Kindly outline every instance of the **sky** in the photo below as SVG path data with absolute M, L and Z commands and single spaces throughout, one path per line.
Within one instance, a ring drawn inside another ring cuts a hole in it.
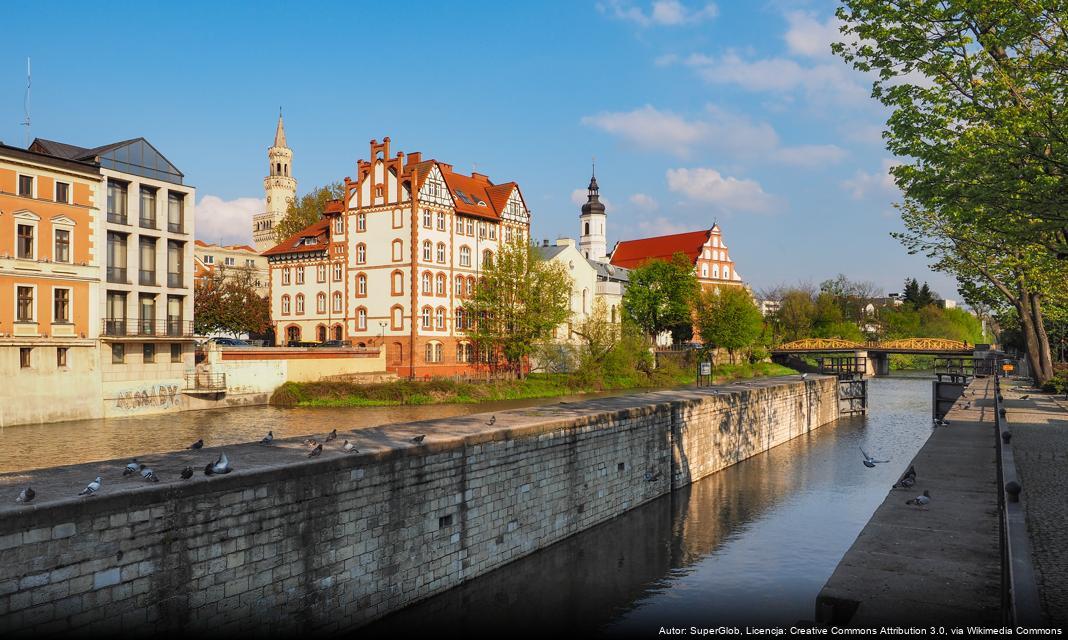
M 532 2 L 214 2 L 152 3 L 16 2 L 5 12 L 25 22 L 0 39 L 0 142 L 25 146 L 26 57 L 32 58 L 31 135 L 89 147 L 143 135 L 179 168 L 197 191 L 196 237 L 209 242 L 251 242 L 251 215 L 263 208 L 267 155 L 281 107 L 299 193 L 356 174 L 356 161 L 369 155 L 368 141 L 390 136 L 393 151 L 419 151 L 465 172 L 479 171 L 496 182 L 517 181 L 532 212 L 532 237 L 551 239 L 578 235 L 578 215 L 594 159 L 603 202 L 607 203 L 609 247 L 618 240 L 708 228 L 718 221 L 739 273 L 757 291 L 781 284 L 818 283 L 842 273 L 893 293 L 911 276 L 927 282 L 945 298 L 958 298 L 952 278 L 930 271 L 923 256 L 911 256 L 890 234 L 903 228 L 894 204 L 901 197 L 887 172 L 895 161 L 879 137 L 888 113 L 870 95 L 870 79 L 830 53 L 830 44 L 838 36 L 833 1 L 580 0 Z

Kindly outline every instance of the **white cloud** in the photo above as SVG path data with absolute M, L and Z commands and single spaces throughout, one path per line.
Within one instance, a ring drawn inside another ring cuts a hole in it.
M 786 147 L 775 150 L 772 156 L 776 161 L 793 166 L 810 168 L 838 163 L 845 158 L 848 153 L 845 149 L 833 144 L 825 145 L 804 145 L 792 147 Z
M 888 159 L 883 159 L 880 171 L 869 173 L 860 170 L 856 171 L 852 178 L 842 181 L 841 186 L 851 192 L 851 196 L 857 200 L 869 197 L 884 196 L 895 197 L 900 193 L 894 181 L 893 176 L 888 172 L 900 162 Z
M 679 0 L 654 0 L 647 12 L 629 0 L 605 0 L 597 4 L 597 8 L 601 13 L 616 19 L 632 22 L 642 27 L 661 26 L 677 26 L 697 24 L 715 18 L 718 14 L 718 8 L 712 1 L 690 7 Z
M 838 31 L 841 23 L 836 16 L 832 15 L 822 22 L 809 13 L 798 11 L 789 13 L 786 17 L 789 25 L 784 37 L 790 52 L 794 54 L 810 57 L 827 57 L 833 55 L 830 49 L 831 43 L 843 40 L 843 35 Z
M 636 193 L 630 196 L 629 201 L 636 210 L 643 212 L 651 212 L 656 210 L 659 206 L 658 202 L 652 197 L 643 193 Z
M 801 91 L 814 101 L 830 101 L 864 104 L 870 100 L 870 92 L 862 82 L 864 76 L 853 72 L 846 64 L 836 60 L 806 66 L 793 59 L 780 57 L 747 60 L 734 51 L 729 51 L 718 57 L 696 54 L 689 56 L 684 63 L 694 69 L 702 79 L 712 84 L 730 84 L 755 92 L 781 92 Z
M 259 198 L 243 197 L 226 201 L 216 196 L 206 195 L 196 204 L 195 219 L 196 238 L 210 243 L 233 244 L 251 244 L 252 216 L 265 210 L 265 201 Z
M 649 105 L 629 112 L 603 112 L 596 115 L 583 117 L 581 122 L 625 139 L 643 148 L 666 151 L 684 157 L 689 154 L 690 148 L 708 136 L 710 127 L 704 122 L 686 119 L 668 111 L 660 111 Z
M 682 194 L 692 201 L 713 204 L 724 210 L 733 210 L 755 212 L 768 212 L 776 206 L 776 199 L 764 191 L 758 182 L 748 179 L 740 179 L 722 175 L 713 168 L 679 168 L 667 170 L 666 176 L 669 190 Z

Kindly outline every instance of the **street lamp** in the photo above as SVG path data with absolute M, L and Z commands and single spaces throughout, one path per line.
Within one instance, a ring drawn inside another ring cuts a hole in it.
M 384 342 L 384 331 L 388 323 L 385 321 L 379 321 L 378 324 L 380 328 L 380 349 Z

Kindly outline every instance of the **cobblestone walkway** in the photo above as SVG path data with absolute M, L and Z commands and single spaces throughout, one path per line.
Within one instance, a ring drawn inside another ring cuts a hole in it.
M 1052 625 L 1068 627 L 1068 412 L 1062 402 L 1055 402 L 1048 396 L 1031 393 L 1023 387 L 1005 390 L 1008 422 L 1011 426 L 1015 459 L 1022 483 L 1028 526 L 1044 612 Z M 1021 399 L 1021 395 L 1030 395 L 1029 399 Z

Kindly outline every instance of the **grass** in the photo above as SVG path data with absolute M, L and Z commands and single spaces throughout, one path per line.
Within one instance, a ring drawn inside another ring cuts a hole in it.
M 310 407 L 365 407 L 454 403 L 474 403 L 509 400 L 544 398 L 613 390 L 666 388 L 690 385 L 696 380 L 694 372 L 665 367 L 649 376 L 639 373 L 609 377 L 591 384 L 579 383 L 575 377 L 565 374 L 533 374 L 522 380 L 504 380 L 484 382 L 460 382 L 448 379 L 434 379 L 427 381 L 399 380 L 385 383 L 363 384 L 336 381 L 298 383 L 288 382 L 275 391 L 270 400 L 272 405 Z M 715 372 L 717 382 L 760 377 L 794 374 L 794 370 L 772 363 L 718 365 Z

